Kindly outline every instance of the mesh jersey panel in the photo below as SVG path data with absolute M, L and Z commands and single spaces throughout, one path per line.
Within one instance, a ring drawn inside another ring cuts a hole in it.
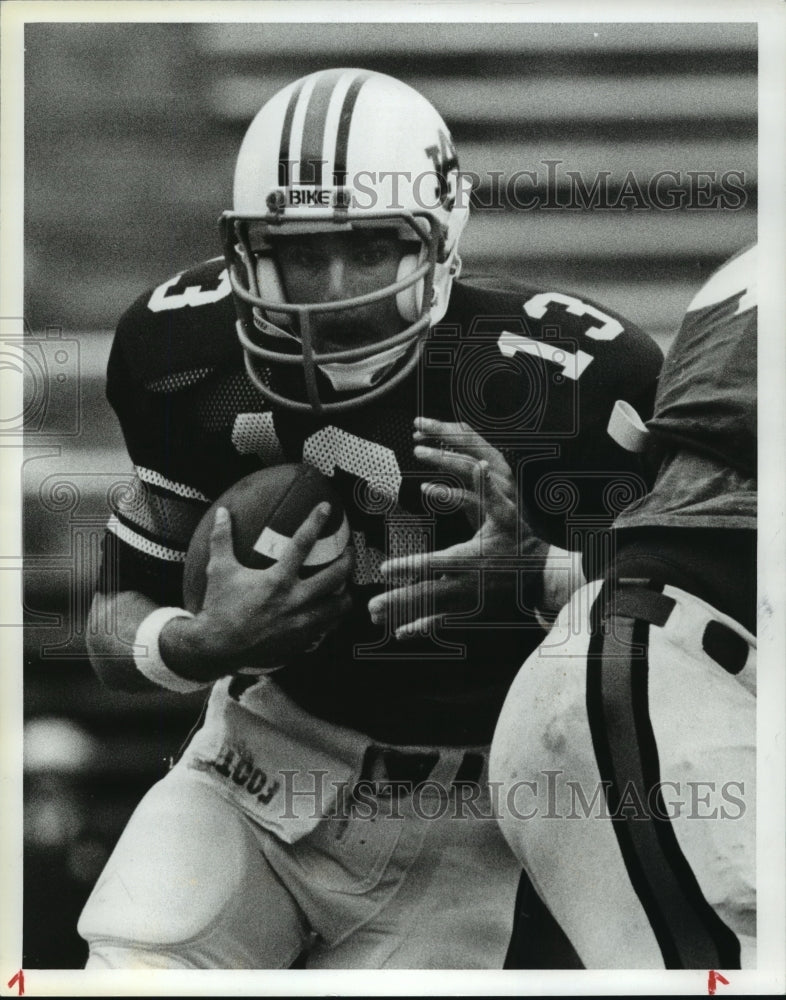
M 212 379 L 197 396 L 196 405 L 196 414 L 199 425 L 212 432 L 233 426 L 238 413 L 245 413 L 255 410 L 259 404 L 259 394 L 245 371 L 230 373 L 226 376 Z
M 204 377 L 210 373 L 210 368 L 203 368 L 190 371 L 176 372 L 148 382 L 147 386 L 150 391 L 162 393 L 175 392 L 201 381 Z

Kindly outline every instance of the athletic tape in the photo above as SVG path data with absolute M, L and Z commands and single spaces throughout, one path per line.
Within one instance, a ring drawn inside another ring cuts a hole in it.
M 329 563 L 340 556 L 346 547 L 350 533 L 347 519 L 345 514 L 341 525 L 332 535 L 317 540 L 303 564 L 307 566 L 322 565 Z M 253 547 L 255 551 L 276 561 L 279 559 L 284 548 L 292 539 L 266 526 L 263 530 Z

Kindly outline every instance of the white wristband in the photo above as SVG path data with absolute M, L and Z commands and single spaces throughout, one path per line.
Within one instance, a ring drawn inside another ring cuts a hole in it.
M 192 693 L 208 686 L 212 681 L 200 682 L 181 677 L 168 668 L 162 659 L 159 647 L 159 636 L 165 624 L 176 617 L 193 618 L 193 614 L 182 608 L 168 607 L 161 607 L 150 613 L 139 625 L 135 638 L 135 647 L 140 647 L 135 651 L 134 658 L 137 669 L 149 680 L 158 686 L 180 693 Z

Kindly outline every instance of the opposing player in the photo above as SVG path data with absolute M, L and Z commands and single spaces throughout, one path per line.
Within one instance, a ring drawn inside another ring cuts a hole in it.
M 570 519 L 600 531 L 614 515 L 613 489 L 636 490 L 638 461 L 602 433 L 617 397 L 649 413 L 661 357 L 656 345 L 621 318 L 588 301 L 556 291 L 499 289 L 491 282 L 459 282 L 459 240 L 468 218 L 468 198 L 448 129 L 433 107 L 411 88 L 387 76 L 353 68 L 315 73 L 286 87 L 263 107 L 248 129 L 236 164 L 234 210 L 221 217 L 225 256 L 181 273 L 140 297 L 119 322 L 108 368 L 108 390 L 138 474 L 138 491 L 115 509 L 106 538 L 104 572 L 93 606 L 92 659 L 105 683 L 127 690 L 211 688 L 205 721 L 175 766 L 139 805 L 83 912 L 78 929 L 90 944 L 89 967 L 279 968 L 303 954 L 309 967 L 399 968 L 502 967 L 520 864 L 498 830 L 487 785 L 487 748 L 508 685 L 578 570 L 580 533 Z M 315 509 L 270 571 L 246 571 L 234 560 L 228 518 L 216 518 L 205 607 L 192 618 L 181 607 L 182 564 L 191 534 L 212 499 L 253 469 L 286 461 L 306 461 L 333 479 L 350 519 L 354 552 L 304 581 L 297 575 L 325 516 Z M 465 564 L 387 586 L 382 564 L 405 554 L 454 552 L 459 544 Z M 521 476 L 501 516 L 485 514 L 491 444 Z M 444 471 L 445 435 L 469 444 L 474 458 Z M 481 550 L 498 554 L 494 567 L 479 573 L 475 558 Z M 238 663 L 258 665 L 258 676 L 236 673 Z
M 587 968 L 662 968 L 723 969 L 755 967 L 756 921 L 755 837 L 756 553 L 756 247 L 738 254 L 717 271 L 693 299 L 664 365 L 652 419 L 644 424 L 627 410 L 628 426 L 615 423 L 629 443 L 646 451 L 656 471 L 653 488 L 619 517 L 614 526 L 616 559 L 608 575 L 576 593 L 549 635 L 516 676 L 500 716 L 492 751 L 492 777 L 506 786 L 518 780 L 520 794 L 502 801 L 502 829 L 535 886 Z M 515 932 L 508 961 L 510 967 L 532 964 L 527 935 Z M 533 888 L 524 878 L 517 910 L 524 913 Z

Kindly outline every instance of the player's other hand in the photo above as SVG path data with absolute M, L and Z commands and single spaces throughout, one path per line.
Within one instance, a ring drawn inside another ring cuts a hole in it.
M 548 545 L 534 536 L 519 507 L 515 477 L 503 455 L 474 430 L 464 424 L 418 418 L 415 423 L 415 456 L 436 471 L 462 483 L 460 487 L 446 487 L 444 483 L 425 483 L 423 490 L 438 489 L 442 501 L 454 500 L 462 506 L 475 531 L 471 539 L 442 550 L 388 560 L 381 567 L 383 575 L 391 581 L 393 588 L 369 601 L 369 611 L 374 622 L 381 623 L 388 620 L 399 638 L 427 634 L 443 615 L 482 611 L 482 604 L 506 591 L 512 597 L 516 583 L 515 571 L 530 568 L 539 572 L 548 549 Z M 394 585 L 403 578 L 407 581 L 402 586 Z
M 165 661 L 173 670 L 196 679 L 212 679 L 242 670 L 262 673 L 279 667 L 291 657 L 309 648 L 322 635 L 336 625 L 352 604 L 346 588 L 352 564 L 351 551 L 347 550 L 334 562 L 308 578 L 301 578 L 299 572 L 314 545 L 329 514 L 329 505 L 320 503 L 307 517 L 284 548 L 277 563 L 266 570 L 250 569 L 242 565 L 234 555 L 229 511 L 218 508 L 210 541 L 210 556 L 206 571 L 207 585 L 202 610 L 192 619 L 178 618 L 167 624 L 162 634 L 162 640 L 170 626 L 177 628 L 179 634 L 166 635 L 166 646 L 161 646 Z

